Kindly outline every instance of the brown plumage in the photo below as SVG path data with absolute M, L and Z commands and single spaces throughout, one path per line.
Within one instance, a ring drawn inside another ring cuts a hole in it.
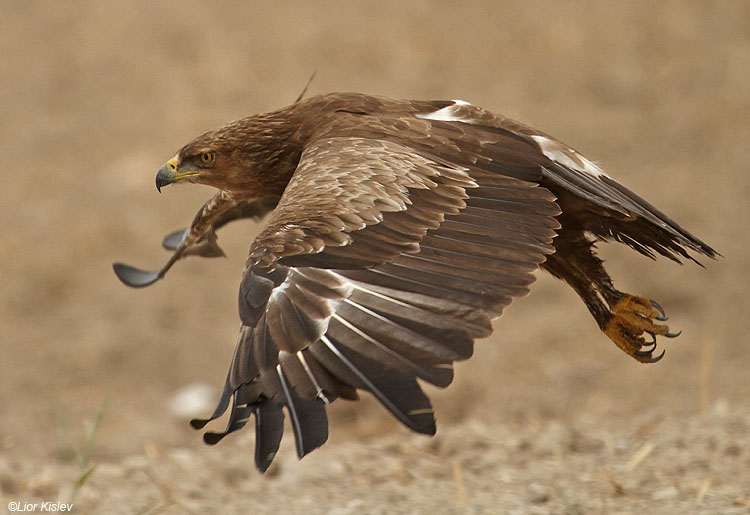
M 180 180 L 216 186 L 220 191 L 202 207 L 189 229 L 168 235 L 163 244 L 176 252 L 159 272 L 146 272 L 124 265 L 114 265 L 118 276 L 130 286 L 145 286 L 160 278 L 174 262 L 187 255 L 220 256 L 215 230 L 232 220 L 272 214 L 252 245 L 240 285 L 239 312 L 243 324 L 220 402 L 210 419 L 191 422 L 198 429 L 232 407 L 226 431 L 204 435 L 212 444 L 256 416 L 256 466 L 264 472 L 277 452 L 283 429 L 283 406 L 288 409 L 300 458 L 327 440 L 325 405 L 339 397 L 357 399 L 357 390 L 369 391 L 401 422 L 416 431 L 433 435 L 435 426 L 431 405 L 416 378 L 444 387 L 453 380 L 452 362 L 471 357 L 474 339 L 491 335 L 491 323 L 514 298 L 527 294 L 539 267 L 570 284 L 581 297 L 604 333 L 629 355 L 642 362 L 657 362 L 656 335 L 675 336 L 660 321 L 667 319 L 658 303 L 617 291 L 593 250 L 594 240 L 617 240 L 648 256 L 692 259 L 688 250 L 714 258 L 717 253 L 568 146 L 532 128 L 461 101 L 399 101 L 358 94 L 328 94 L 299 102 L 276 112 L 244 118 L 194 139 L 158 171 L 158 188 Z

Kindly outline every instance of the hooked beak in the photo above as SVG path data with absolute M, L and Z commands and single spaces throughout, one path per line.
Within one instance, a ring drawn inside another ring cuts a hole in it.
M 174 182 L 176 177 L 175 173 L 165 163 L 159 170 L 157 174 L 155 180 L 157 189 L 160 193 L 162 187 L 170 184 Z
M 162 187 L 166 186 L 173 183 L 178 182 L 193 176 L 199 175 L 199 172 L 195 170 L 182 171 L 178 171 L 178 159 L 176 155 L 158 170 L 155 181 L 157 189 L 160 193 Z

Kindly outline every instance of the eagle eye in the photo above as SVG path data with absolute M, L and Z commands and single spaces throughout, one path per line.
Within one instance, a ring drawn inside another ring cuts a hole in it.
M 214 162 L 215 158 L 215 156 L 214 152 L 208 151 L 200 153 L 200 157 L 201 163 L 205 165 L 210 165 Z

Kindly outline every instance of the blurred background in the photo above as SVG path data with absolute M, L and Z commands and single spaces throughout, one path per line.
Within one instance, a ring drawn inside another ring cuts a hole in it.
M 212 191 L 202 186 L 170 188 L 159 195 L 153 185 L 156 169 L 194 136 L 236 118 L 285 106 L 295 99 L 314 70 L 318 71 L 307 95 L 348 90 L 411 99 L 462 99 L 530 124 L 567 142 L 723 254 L 724 260 L 701 267 L 650 260 L 618 245 L 600 248 L 618 288 L 659 300 L 683 336 L 665 343 L 665 360 L 646 367 L 628 358 L 600 333 L 584 306 L 568 287 L 541 273 L 529 296 L 514 303 L 496 323 L 493 337 L 477 343 L 474 359 L 458 365 L 456 381 L 448 390 L 433 392 L 440 432 L 480 423 L 484 434 L 515 430 L 531 434 L 551 424 L 616 427 L 628 435 L 631 420 L 710 421 L 727 414 L 748 414 L 750 349 L 747 299 L 750 120 L 750 4 L 744 1 L 574 2 L 419 1 L 287 2 L 45 2 L 0 0 L 0 150 L 3 184 L 0 196 L 0 406 L 0 477 L 4 497 L 29 498 L 31 483 L 73 463 L 98 416 L 101 422 L 89 454 L 92 462 L 116 465 L 129 458 L 183 448 L 201 456 L 230 452 L 243 455 L 243 481 L 257 481 L 251 462 L 253 429 L 208 449 L 171 406 L 176 395 L 189 384 L 210 385 L 217 395 L 229 366 L 238 327 L 236 293 L 247 247 L 260 226 L 247 221 L 230 225 L 219 236 L 228 259 L 183 261 L 160 283 L 141 291 L 120 285 L 110 267 L 116 260 L 154 270 L 169 256 L 159 248 L 162 235 L 185 226 Z M 411 437 L 372 401 L 335 404 L 331 410 L 331 440 L 302 463 L 322 464 L 329 447 Z M 739 433 L 740 461 L 750 467 L 748 435 Z M 747 477 L 723 477 L 740 492 L 750 496 Z M 281 452 L 293 455 L 288 433 Z M 52 478 L 51 497 L 63 495 Z

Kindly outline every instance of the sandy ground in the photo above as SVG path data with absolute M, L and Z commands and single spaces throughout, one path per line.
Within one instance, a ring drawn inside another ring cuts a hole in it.
M 0 196 L 0 303 L 0 512 L 12 503 L 72 502 L 77 513 L 503 513 L 747 513 L 750 509 L 750 312 L 747 301 L 750 116 L 750 4 L 742 1 L 582 2 L 204 2 L 53 3 L 3 0 L 0 4 L 0 138 L 3 186 Z M 139 292 L 122 286 L 110 271 L 114 260 L 154 268 L 167 257 L 158 244 L 165 233 L 186 225 L 211 190 L 196 186 L 154 191 L 154 171 L 191 137 L 229 120 L 290 104 L 315 69 L 319 70 L 310 93 L 350 90 L 403 98 L 461 98 L 532 124 L 574 146 L 720 251 L 726 258 L 705 268 L 648 260 L 624 248 L 601 248 L 620 289 L 660 300 L 684 335 L 668 343 L 664 361 L 645 367 L 624 356 L 598 330 L 579 299 L 564 285 L 541 274 L 530 296 L 514 303 L 496 323 L 494 336 L 477 344 L 474 359 L 458 365 L 454 385 L 432 393 L 440 430 L 434 439 L 416 436 L 399 426 L 372 399 L 332 406 L 330 442 L 298 463 L 288 434 L 273 468 L 263 477 L 252 468 L 252 428 L 209 448 L 173 408 L 174 397 L 188 385 L 208 385 L 217 393 L 230 360 L 237 328 L 236 289 L 246 250 L 258 226 L 248 222 L 226 227 L 220 237 L 228 259 L 184 261 L 161 283 Z

